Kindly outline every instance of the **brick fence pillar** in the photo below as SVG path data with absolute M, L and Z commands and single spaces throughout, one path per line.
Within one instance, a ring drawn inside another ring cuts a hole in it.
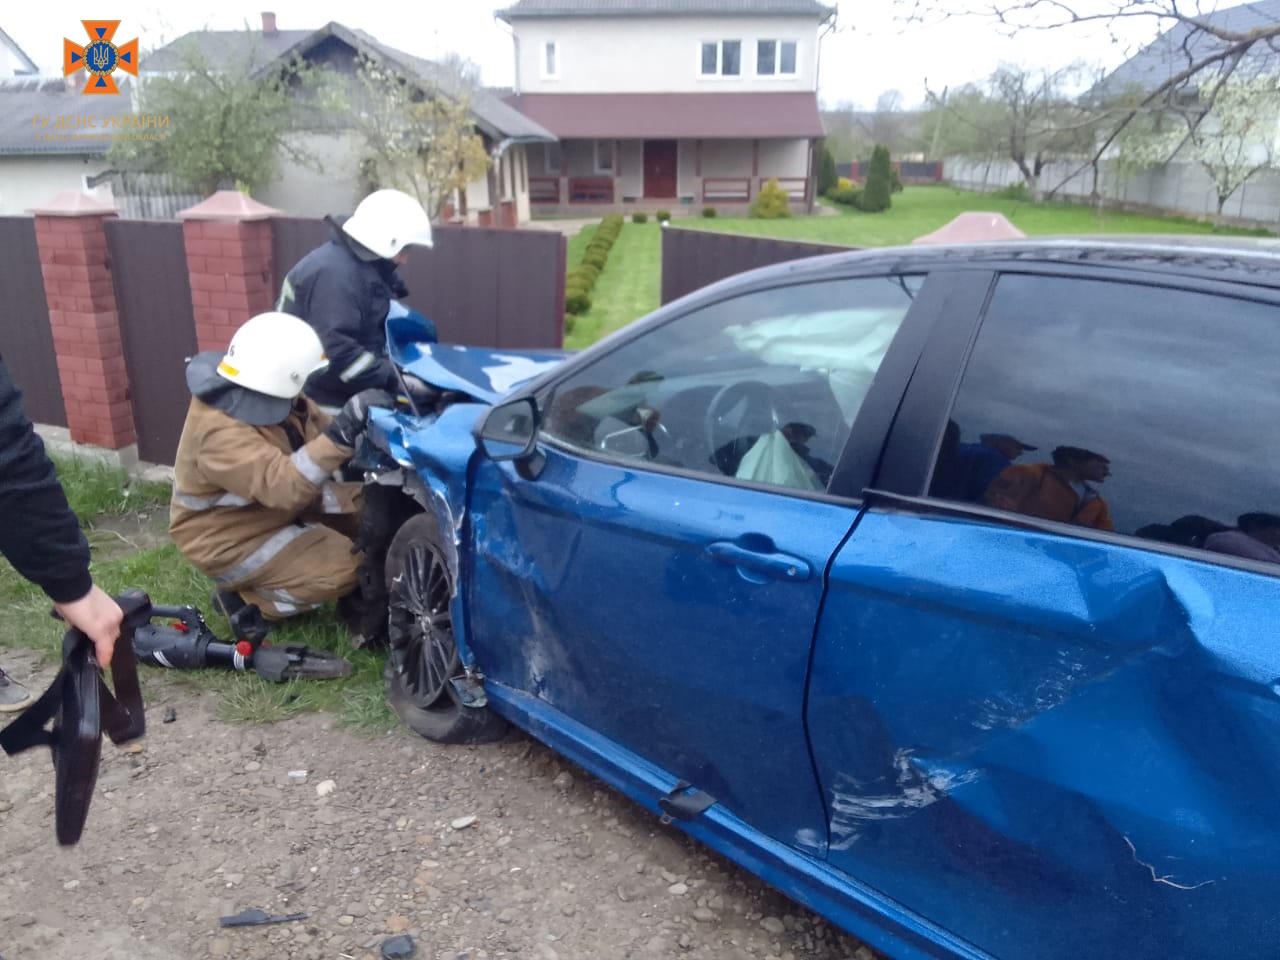
M 182 222 L 198 348 L 202 351 L 225 349 L 235 331 L 252 316 L 270 310 L 275 303 L 278 291 L 273 290 L 272 224 L 269 219 L 280 212 L 258 202 L 236 190 L 221 190 L 199 204 L 178 214 Z
M 71 441 L 123 452 L 121 459 L 136 457 L 136 435 L 117 304 L 108 255 L 105 222 L 117 215 L 117 207 L 76 190 L 59 193 L 48 205 L 32 209 L 54 347 Z

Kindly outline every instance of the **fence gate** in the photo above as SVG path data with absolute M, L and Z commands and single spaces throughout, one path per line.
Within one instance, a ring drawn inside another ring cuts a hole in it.
M 661 272 L 661 304 L 666 304 L 693 291 L 717 281 L 754 268 L 811 256 L 848 251 L 859 248 L 828 245 L 669 227 L 662 231 Z
M 139 458 L 147 462 L 172 465 L 190 397 L 185 380 L 186 359 L 196 352 L 197 346 L 182 225 L 177 221 L 107 220 L 106 227 L 134 419 L 137 431 Z
M 0 315 L 0 354 L 22 393 L 25 413 L 35 423 L 65 427 L 67 421 L 53 343 L 33 218 L 29 217 L 0 217 L 0 249 L 5 253 L 0 258 L 0 302 L 5 306 Z

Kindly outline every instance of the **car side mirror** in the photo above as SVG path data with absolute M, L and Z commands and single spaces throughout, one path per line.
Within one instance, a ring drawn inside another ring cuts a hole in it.
M 536 404 L 532 398 L 521 398 L 495 406 L 485 416 L 478 427 L 478 436 L 482 451 L 493 461 L 520 460 L 534 454 L 538 423 L 538 412 Z

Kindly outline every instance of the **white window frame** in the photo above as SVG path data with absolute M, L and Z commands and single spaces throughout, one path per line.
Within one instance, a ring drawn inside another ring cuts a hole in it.
M 558 41 L 554 40 L 543 41 L 540 47 L 539 62 L 541 79 L 559 79 L 561 72 L 560 51 Z M 548 53 L 553 64 L 551 64 L 554 69 L 548 71 Z
M 696 74 L 699 79 L 704 80 L 722 79 L 739 80 L 744 76 L 744 51 L 745 41 L 735 37 L 728 37 L 717 40 L 703 40 L 699 42 L 697 47 Z M 724 47 L 725 43 L 737 43 L 739 51 L 738 74 L 723 74 L 724 64 Z M 709 44 L 714 45 L 716 50 L 716 66 L 714 73 L 703 73 L 702 68 L 702 61 L 703 47 Z
M 800 45 L 798 41 L 792 39 L 770 38 L 760 38 L 756 40 L 755 53 L 755 76 L 773 79 L 793 79 L 799 75 L 799 61 Z M 760 68 L 759 46 L 763 43 L 772 43 L 774 47 L 774 59 L 775 69 L 773 73 L 761 73 Z M 782 48 L 784 44 L 792 44 L 795 48 L 794 68 L 790 74 L 782 71 Z
M 616 173 L 617 159 L 617 152 L 615 140 L 594 140 L 593 145 L 594 173 L 604 175 L 612 175 Z M 608 144 L 608 151 L 609 165 L 606 167 L 601 164 L 601 144 Z

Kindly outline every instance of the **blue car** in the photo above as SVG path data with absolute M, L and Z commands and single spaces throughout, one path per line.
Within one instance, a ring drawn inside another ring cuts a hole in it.
M 366 451 L 369 540 L 388 609 L 388 700 L 414 731 L 445 744 L 494 740 L 515 725 L 888 956 L 903 958 L 1274 958 L 1280 951 L 1280 457 L 1280 255 L 1269 241 L 1141 239 L 885 249 L 824 256 L 752 271 L 697 291 L 577 354 L 487 350 L 417 342 L 411 323 L 388 331 L 397 364 L 439 391 L 428 405 L 373 414 Z

